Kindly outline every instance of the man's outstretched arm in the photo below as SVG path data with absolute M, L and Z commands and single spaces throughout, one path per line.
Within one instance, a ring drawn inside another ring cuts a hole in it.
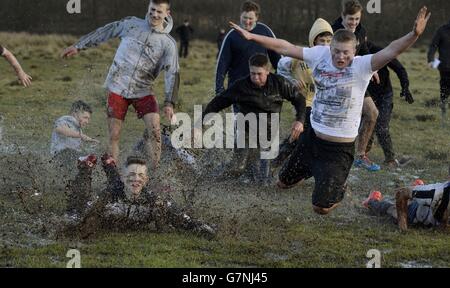
M 232 22 L 230 22 L 230 26 L 238 32 L 244 39 L 255 42 L 266 48 L 266 49 L 274 51 L 279 54 L 285 56 L 289 56 L 298 59 L 303 60 L 303 48 L 295 45 L 287 41 L 282 39 L 278 39 L 260 35 L 252 33 L 243 29 L 239 26 Z
M 124 18 L 122 20 L 110 23 L 80 38 L 78 42 L 72 46 L 65 49 L 62 54 L 61 57 L 65 58 L 69 57 L 74 56 L 80 52 L 78 51 L 93 47 L 94 47 L 111 39 L 119 37 L 122 32 L 124 28 L 124 22 L 130 18 Z
M 427 8 L 424 6 L 419 12 L 415 21 L 414 26 L 412 31 L 403 37 L 392 42 L 389 46 L 377 53 L 373 55 L 372 60 L 372 71 L 376 71 L 380 69 L 397 57 L 402 53 L 412 46 L 423 33 L 426 27 L 428 21 L 432 13 L 427 13 Z
M 29 87 L 31 84 L 32 77 L 25 73 L 20 64 L 12 52 L 11 52 L 5 48 L 3 48 L 1 54 L 10 64 L 14 69 L 19 80 L 24 87 Z

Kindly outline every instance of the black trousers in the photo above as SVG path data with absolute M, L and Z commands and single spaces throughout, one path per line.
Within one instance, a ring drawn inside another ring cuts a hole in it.
M 189 51 L 189 41 L 181 40 L 183 41 L 180 41 L 179 57 L 182 58 L 182 57 L 187 58 Z
M 445 104 L 448 100 L 450 95 L 450 71 L 446 71 L 440 70 L 440 74 L 441 78 L 440 83 L 440 91 L 441 103 Z
M 366 152 L 370 151 L 373 144 L 374 138 L 375 133 L 376 134 L 380 145 L 384 153 L 386 162 L 395 160 L 395 153 L 393 147 L 392 139 L 390 133 L 390 129 L 389 127 L 393 109 L 393 92 L 383 95 L 372 95 L 373 100 L 379 112 L 379 115 L 376 124 L 374 133 L 371 137 L 368 144 L 366 148 Z

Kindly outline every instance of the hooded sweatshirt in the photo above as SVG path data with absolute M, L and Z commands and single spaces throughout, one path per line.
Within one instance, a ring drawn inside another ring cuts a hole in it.
M 298 87 L 300 87 L 300 93 L 305 96 L 306 102 L 306 107 L 311 107 L 315 93 L 315 89 L 314 80 L 312 76 L 312 72 L 305 62 L 289 57 L 283 57 L 279 62 L 277 70 L 278 74 L 283 76 L 289 80 L 292 83 Z M 315 39 L 321 34 L 325 32 L 329 32 L 333 35 L 333 30 L 330 24 L 325 20 L 321 18 L 318 18 L 313 25 L 310 31 L 309 38 L 309 46 L 313 48 Z M 305 83 L 305 87 L 299 85 L 299 80 L 301 80 Z
M 179 67 L 176 42 L 169 34 L 173 27 L 173 19 L 169 16 L 165 22 L 165 26 L 163 31 L 158 31 L 151 27 L 150 20 L 150 10 L 146 16 L 145 20 L 135 17 L 129 17 L 109 24 L 81 38 L 75 46 L 78 49 L 84 49 L 96 46 L 113 38 L 120 38 L 121 42 L 118 48 L 112 65 L 104 85 L 109 91 L 122 96 L 127 99 L 136 99 L 155 94 L 153 90 L 154 81 L 163 69 L 165 72 L 165 103 L 176 104 L 179 85 Z

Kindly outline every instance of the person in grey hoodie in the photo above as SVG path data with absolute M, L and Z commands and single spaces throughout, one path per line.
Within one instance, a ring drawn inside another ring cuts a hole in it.
M 165 73 L 165 102 L 164 113 L 170 122 L 174 114 L 173 108 L 176 103 L 179 85 L 179 68 L 176 42 L 169 34 L 173 27 L 173 23 L 170 13 L 170 0 L 151 0 L 145 20 L 140 18 L 130 17 L 111 23 L 83 37 L 74 45 L 66 49 L 63 53 L 63 58 L 71 57 L 88 48 L 94 47 L 113 38 L 120 38 L 121 42 L 119 46 L 105 83 L 108 93 L 108 109 L 107 113 L 109 130 L 109 152 L 118 162 L 120 133 L 129 105 L 133 105 L 139 118 L 144 120 L 148 136 L 145 140 L 146 144 L 146 150 L 154 169 L 159 166 L 161 151 L 161 141 L 159 107 L 153 88 L 154 82 L 163 69 Z

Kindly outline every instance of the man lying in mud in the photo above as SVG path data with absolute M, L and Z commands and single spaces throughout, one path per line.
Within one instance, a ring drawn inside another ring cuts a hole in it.
M 190 217 L 183 210 L 177 206 L 166 192 L 157 193 L 151 189 L 149 181 L 147 163 L 143 158 L 135 157 L 129 157 L 126 162 L 120 175 L 114 159 L 106 153 L 102 158 L 102 165 L 107 177 L 107 187 L 101 194 L 96 197 L 92 190 L 92 173 L 96 165 L 97 160 L 95 155 L 91 155 L 81 158 L 78 162 L 78 176 L 67 185 L 68 198 L 67 215 L 69 226 L 64 230 L 68 233 L 76 233 L 83 238 L 88 237 L 99 229 L 124 229 L 143 228 L 153 223 L 158 231 L 163 231 L 167 228 L 173 228 L 187 230 L 208 237 L 213 237 L 216 233 L 215 229 L 203 222 Z
M 385 215 L 389 215 L 398 223 L 400 230 L 405 231 L 409 225 L 422 225 L 426 227 L 441 226 L 443 229 L 447 227 L 449 218 L 450 194 L 450 165 L 448 175 L 448 181 L 443 183 L 439 183 L 428 185 L 421 185 L 413 187 L 397 189 L 395 196 L 395 204 L 391 201 L 383 199 L 381 192 L 377 191 L 372 192 L 363 204 L 366 207 L 373 213 L 381 216 Z

